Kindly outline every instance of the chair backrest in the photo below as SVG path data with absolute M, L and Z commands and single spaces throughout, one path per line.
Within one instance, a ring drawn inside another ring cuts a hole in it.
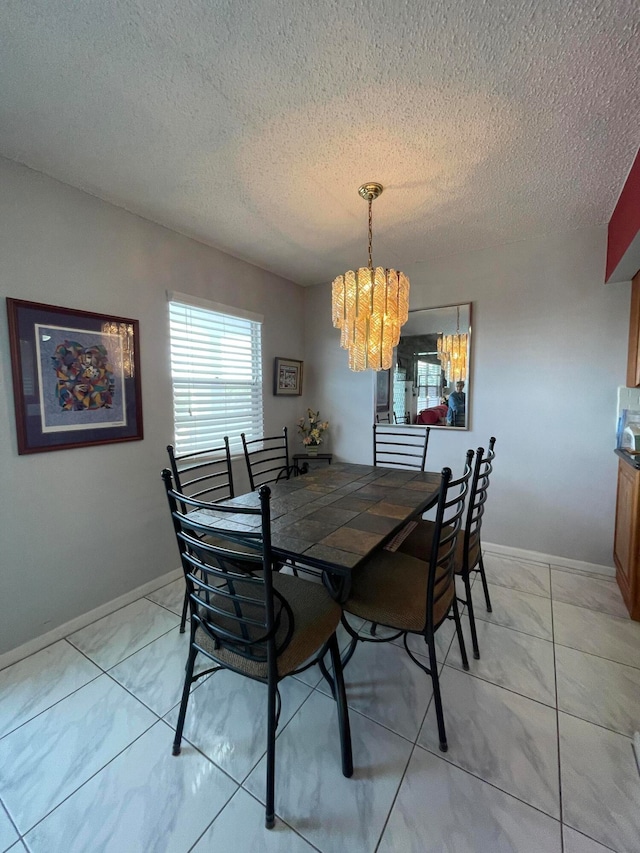
M 176 455 L 173 445 L 168 445 L 167 450 L 176 491 L 191 497 L 212 502 L 223 500 L 234 496 L 234 489 L 229 441 L 225 435 L 222 445 L 201 451 Z
M 410 424 L 410 412 L 405 412 L 404 415 L 398 416 L 394 411 L 393 415 L 395 424 Z
M 457 479 L 453 479 L 451 468 L 443 468 L 433 530 L 433 534 L 429 558 L 429 570 L 427 588 L 427 629 L 437 627 L 446 614 L 448 606 L 443 614 L 434 625 L 434 614 L 438 614 L 438 603 L 443 599 L 447 600 L 455 595 L 455 558 L 457 541 L 461 529 L 466 499 L 469 492 L 472 470 L 473 450 L 467 450 L 463 474 Z
M 388 412 L 385 414 L 380 415 L 376 414 L 376 423 L 384 423 L 389 424 L 390 422 L 390 417 Z
M 425 471 L 430 427 L 420 427 L 404 425 L 385 425 L 373 424 L 373 466 L 396 467 Z
M 213 510 L 210 503 L 189 497 L 173 489 L 171 472 L 166 468 L 162 473 L 185 576 L 190 605 L 192 642 L 198 627 L 202 628 L 211 640 L 205 653 L 226 667 L 247 674 L 247 666 L 240 660 L 235 668 L 229 653 L 259 665 L 267 663 L 270 674 L 275 675 L 277 655 L 289 644 L 293 630 L 293 614 L 286 600 L 274 592 L 272 584 L 273 557 L 271 550 L 270 517 L 270 489 L 264 485 L 256 497 L 256 506 L 217 506 Z M 259 518 L 257 525 L 248 524 L 246 532 L 239 532 L 237 522 L 225 519 L 228 514 L 237 518 L 239 513 Z M 276 629 L 283 638 L 276 643 Z M 282 632 L 282 625 L 288 622 L 288 631 Z M 216 650 L 222 650 L 221 658 L 216 657 Z
M 276 482 L 282 479 L 289 479 L 291 472 L 291 467 L 289 461 L 287 427 L 283 427 L 282 435 L 258 438 L 247 441 L 244 432 L 241 435 L 250 484 L 252 492 L 262 485 Z
M 481 554 L 480 534 L 490 480 L 490 476 L 493 470 L 493 461 L 495 457 L 494 447 L 496 441 L 495 437 L 491 437 L 486 454 L 482 446 L 477 449 L 470 490 L 464 532 L 464 542 L 462 571 L 467 572 L 474 568 L 479 562 Z

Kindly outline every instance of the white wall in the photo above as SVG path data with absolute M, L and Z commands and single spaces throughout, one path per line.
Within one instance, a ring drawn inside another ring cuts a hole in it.
M 166 463 L 166 445 L 173 440 L 166 290 L 176 290 L 263 314 L 265 430 L 276 432 L 286 423 L 295 435 L 294 422 L 303 412 L 301 399 L 272 396 L 272 368 L 275 355 L 303 359 L 303 288 L 30 170 L 0 159 L 0 295 L 139 319 L 142 387 L 145 437 L 144 441 L 18 456 L 5 308 L 0 315 L 0 467 L 3 485 L 0 495 L 0 654 L 50 630 L 179 566 L 179 562 L 159 473 Z M 240 490 L 246 482 L 246 475 L 237 477 Z M 244 473 L 244 463 L 235 466 L 237 475 Z
M 427 468 L 438 471 L 445 465 L 459 465 L 468 447 L 486 446 L 491 434 L 497 437 L 495 470 L 483 532 L 486 541 L 608 566 L 612 565 L 617 460 L 614 454 L 616 389 L 625 380 L 630 288 L 628 284 L 604 285 L 606 228 L 567 233 L 403 267 L 411 280 L 410 308 L 417 309 L 468 301 L 473 302 L 473 369 L 470 383 L 471 429 L 465 432 L 432 431 Z M 307 290 L 307 319 L 306 364 L 315 366 L 306 394 L 332 423 L 333 451 L 342 459 L 370 463 L 373 402 L 372 373 L 355 374 L 348 371 L 346 353 L 339 348 L 339 332 L 330 325 L 330 286 L 321 285 Z

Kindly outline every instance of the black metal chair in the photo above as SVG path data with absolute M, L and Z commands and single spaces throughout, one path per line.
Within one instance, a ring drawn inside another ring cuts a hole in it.
M 349 718 L 336 630 L 340 623 L 341 609 L 322 585 L 273 571 L 274 563 L 271 547 L 270 514 L 270 488 L 262 486 L 253 506 L 212 507 L 210 503 L 187 497 L 173 489 L 171 472 L 166 468 L 162 473 L 187 585 L 191 610 L 190 641 L 185 680 L 173 747 L 173 755 L 180 754 L 183 729 L 192 683 L 208 673 L 226 668 L 267 685 L 267 744 L 266 827 L 273 828 L 275 818 L 275 741 L 281 705 L 278 684 L 284 678 L 320 662 L 329 650 L 333 667 L 332 689 L 337 703 L 343 775 L 350 777 L 353 771 Z M 199 652 L 210 659 L 214 666 L 194 676 L 194 665 Z M 246 532 L 238 532 L 237 514 L 247 515 Z M 234 514 L 236 521 L 224 521 L 227 514 Z M 208 543 L 223 542 L 224 546 Z
M 465 597 L 458 597 L 459 602 L 466 604 L 469 618 L 474 658 L 479 659 L 480 655 L 478 643 L 470 579 L 471 572 L 479 573 L 482 582 L 487 612 L 491 613 L 492 609 L 483 561 L 480 535 L 491 475 L 493 468 L 495 437 L 491 437 L 486 455 L 483 447 L 477 449 L 467 508 L 464 532 L 459 538 L 454 561 L 455 573 L 461 577 L 465 588 Z M 433 522 L 422 520 L 400 545 L 397 550 L 416 557 L 430 547 L 435 530 Z
M 254 491 L 262 485 L 278 482 L 283 479 L 289 479 L 293 472 L 293 467 L 289 461 L 287 426 L 283 427 L 282 435 L 247 440 L 243 432 L 241 435 L 251 490 Z
M 376 414 L 376 423 L 388 424 L 391 422 L 389 413 L 387 412 L 386 414 L 380 415 Z
M 429 426 L 382 425 L 373 423 L 373 466 L 399 467 L 424 471 L 425 468 L 430 430 Z
M 473 451 L 469 450 L 466 456 L 464 471 L 461 477 L 453 480 L 451 469 L 443 468 L 431 547 L 419 558 L 397 551 L 380 551 L 354 571 L 349 597 L 343 606 L 344 612 L 390 629 L 396 633 L 383 637 L 358 634 L 343 615 L 343 624 L 353 640 L 343 661 L 347 664 L 358 642 L 388 642 L 402 636 L 407 653 L 413 661 L 431 677 L 437 718 L 440 750 L 447 751 L 447 743 L 435 648 L 435 633 L 448 618 L 454 620 L 464 669 L 469 669 L 455 590 L 454 557 L 470 479 Z M 429 666 L 425 666 L 410 650 L 407 641 L 408 634 L 423 636 L 428 652 Z
M 410 412 L 405 412 L 403 416 L 398 416 L 394 411 L 393 415 L 395 424 L 410 424 Z
M 228 436 L 224 436 L 222 445 L 201 451 L 176 455 L 174 445 L 168 445 L 167 450 L 176 491 L 191 497 L 212 502 L 234 497 L 234 489 L 231 459 Z M 181 619 L 180 632 L 184 634 L 188 607 L 188 590 L 185 594 Z

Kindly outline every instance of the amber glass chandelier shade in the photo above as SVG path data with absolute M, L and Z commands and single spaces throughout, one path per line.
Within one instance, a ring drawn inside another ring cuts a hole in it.
M 349 368 L 353 371 L 390 369 L 393 361 L 393 350 L 399 342 L 401 327 L 408 319 L 409 280 L 403 273 L 378 267 L 374 269 L 363 267 L 355 271 L 349 271 L 335 279 L 332 286 L 333 325 L 341 330 L 341 346 L 348 351 Z
M 467 377 L 467 368 L 468 334 L 458 333 L 451 335 L 440 335 L 438 338 L 437 347 L 438 357 L 448 382 L 466 381 Z
M 359 194 L 369 203 L 369 266 L 349 271 L 335 278 L 332 284 L 332 318 L 334 327 L 341 330 L 341 347 L 348 350 L 348 367 L 355 372 L 370 369 L 377 371 L 391 368 L 393 361 L 393 350 L 399 343 L 401 326 L 408 320 L 409 280 L 401 271 L 372 266 L 372 230 L 371 203 L 382 191 L 382 185 L 371 183 L 359 187 Z

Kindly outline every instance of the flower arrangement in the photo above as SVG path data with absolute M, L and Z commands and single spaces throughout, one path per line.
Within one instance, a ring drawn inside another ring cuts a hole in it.
M 329 421 L 320 421 L 318 411 L 314 412 L 310 407 L 307 411 L 307 416 L 298 420 L 298 431 L 303 437 L 302 441 L 305 447 L 318 447 L 322 442 L 322 434 L 329 429 Z

